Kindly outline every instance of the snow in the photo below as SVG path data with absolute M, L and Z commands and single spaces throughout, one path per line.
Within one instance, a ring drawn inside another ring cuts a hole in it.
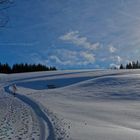
M 22 103 L 18 100 L 12 96 L 8 95 L 2 90 L 1 89 L 0 107 L 0 128 L 0 139 L 5 140 L 10 139 L 14 140 L 19 139 L 30 139 L 34 137 L 39 140 L 40 128 L 38 120 L 35 115 L 33 111 L 27 106 L 23 103 Z
M 86 71 L 64 71 L 48 72 L 30 73 L 7 75 L 4 82 L 1 82 L 1 85 L 15 83 L 17 84 L 18 94 L 22 94 L 28 97 L 34 101 L 39 105 L 49 118 L 53 125 L 54 131 L 57 139 L 68 140 L 139 140 L 140 136 L 140 108 L 140 70 L 96 70 L 92 71 L 88 70 Z M 25 120 L 27 119 L 30 122 L 27 127 L 31 130 L 25 135 L 23 135 L 22 139 L 28 139 L 24 137 L 28 137 L 33 134 L 32 130 L 34 121 L 31 116 L 33 116 L 37 122 L 38 130 L 40 129 L 40 124 L 38 119 L 33 110 L 29 106 L 22 102 L 18 99 L 6 93 L 2 89 L 1 94 L 2 102 L 0 102 L 0 123 L 5 126 L 7 122 L 3 122 L 2 119 L 5 115 L 5 111 L 10 112 L 11 117 L 9 119 L 13 119 L 9 106 L 11 97 L 14 101 L 12 104 L 12 106 L 15 110 L 17 105 L 21 107 L 18 121 L 20 125 L 16 122 L 12 124 L 12 131 L 16 132 L 18 130 L 14 127 L 24 127 L 21 123 L 23 120 L 21 116 L 23 115 Z M 11 134 L 10 130 L 5 132 L 8 136 L 13 138 L 15 134 Z M 49 89 L 47 86 L 50 85 L 55 85 L 55 89 Z M 28 112 L 28 118 L 25 117 L 24 112 Z M 46 126 L 46 135 L 48 132 L 49 127 Z M 3 136 L 1 131 L 0 132 L 0 138 Z M 0 130 L 2 130 L 5 131 L 4 128 Z M 6 140 L 6 138 L 2 138 L 2 139 Z M 8 106 L 5 105 L 7 102 Z M 37 137 L 37 135 L 33 137 Z

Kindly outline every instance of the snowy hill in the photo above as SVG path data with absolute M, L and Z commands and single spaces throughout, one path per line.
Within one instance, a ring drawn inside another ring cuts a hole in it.
M 45 138 L 51 133 L 51 129 L 50 124 L 43 122 L 39 120 L 40 116 L 36 113 L 36 109 L 25 101 L 24 99 L 21 102 L 20 96 L 26 97 L 37 103 L 44 113 L 45 113 L 53 127 L 55 139 L 68 140 L 139 140 L 140 134 L 139 132 L 140 128 L 139 117 L 140 119 L 140 112 L 139 108 L 140 104 L 140 70 L 121 70 L 95 70 L 93 71 L 89 70 L 85 71 L 67 71 L 45 72 L 30 73 L 7 75 L 5 81 L 1 81 L 1 92 L 3 91 L 2 97 L 0 98 L 4 101 L 4 97 L 7 97 L 7 100 L 12 99 L 15 101 L 11 104 L 13 109 L 16 109 L 16 104 L 24 104 L 21 111 L 21 116 L 25 117 L 24 112 L 25 112 L 24 108 L 28 110 L 28 112 L 34 112 L 28 114 L 27 120 L 33 116 L 36 118 L 36 123 L 39 128 L 35 132 L 40 135 L 33 135 L 33 125 L 34 119 L 31 119 L 30 124 L 26 125 L 31 131 L 20 136 L 23 139 L 29 139 L 33 138 L 39 139 L 45 133 Z M 11 95 L 2 90 L 4 86 L 11 85 L 12 83 L 16 83 L 18 89 L 16 98 Z M 9 130 L 5 131 L 9 137 L 14 138 L 14 133 L 18 130 L 13 127 L 10 129 L 13 133 L 12 135 Z M 1 102 L 1 110 L 10 110 L 12 108 L 3 108 L 2 104 L 10 102 L 6 100 L 6 102 Z M 11 113 L 9 119 L 12 119 L 14 114 L 16 117 L 16 111 L 12 111 L 15 113 Z M 18 126 L 16 121 L 10 124 L 13 126 Z M 44 126 L 45 130 L 43 133 L 39 126 Z M 53 89 L 48 88 L 48 85 L 54 85 Z M 0 137 L 4 136 L 3 135 L 2 131 L 0 131 Z M 19 120 L 23 122 L 22 117 L 19 116 Z M 1 118 L 5 115 L 4 111 L 3 112 L 0 118 Z M 0 119 L 1 122 L 4 126 L 5 122 Z M 21 128 L 25 129 L 23 125 L 20 125 Z M 18 131 L 16 135 L 21 135 Z M 6 140 L 6 137 L 2 139 Z M 50 137 L 50 140 L 54 138 Z

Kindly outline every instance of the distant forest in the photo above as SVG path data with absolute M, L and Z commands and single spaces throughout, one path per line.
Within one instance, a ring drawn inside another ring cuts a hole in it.
M 134 61 L 127 63 L 129 64 L 124 65 L 122 64 L 120 65 L 120 69 L 140 69 L 140 64 L 138 60 L 135 62 Z
M 45 71 L 53 71 L 58 70 L 54 67 L 49 67 L 45 65 L 39 64 L 26 64 L 28 63 L 22 64 L 24 63 L 19 64 L 15 64 L 12 66 L 10 66 L 10 65 L 6 63 L 7 64 L 1 64 L 0 62 L 0 73 L 4 73 L 8 74 L 13 73 L 17 73 L 30 72 Z

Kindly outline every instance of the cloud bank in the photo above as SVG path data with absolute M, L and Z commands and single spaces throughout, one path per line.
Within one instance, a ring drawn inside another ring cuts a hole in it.
M 66 34 L 59 37 L 59 39 L 64 40 L 62 41 L 67 41 L 77 46 L 79 46 L 89 50 L 95 50 L 100 47 L 100 43 L 99 42 L 95 43 L 90 43 L 92 42 L 88 41 L 87 37 L 84 37 L 80 36 L 80 35 L 79 31 L 73 31 L 66 33 Z

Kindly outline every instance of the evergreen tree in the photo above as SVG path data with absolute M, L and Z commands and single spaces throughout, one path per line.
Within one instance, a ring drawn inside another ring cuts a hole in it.
M 136 69 L 140 68 L 139 67 L 139 63 L 137 59 L 136 65 Z
M 131 61 L 128 65 L 128 69 L 132 69 L 133 67 Z
M 120 69 L 124 69 L 124 67 L 122 63 L 120 66 Z

